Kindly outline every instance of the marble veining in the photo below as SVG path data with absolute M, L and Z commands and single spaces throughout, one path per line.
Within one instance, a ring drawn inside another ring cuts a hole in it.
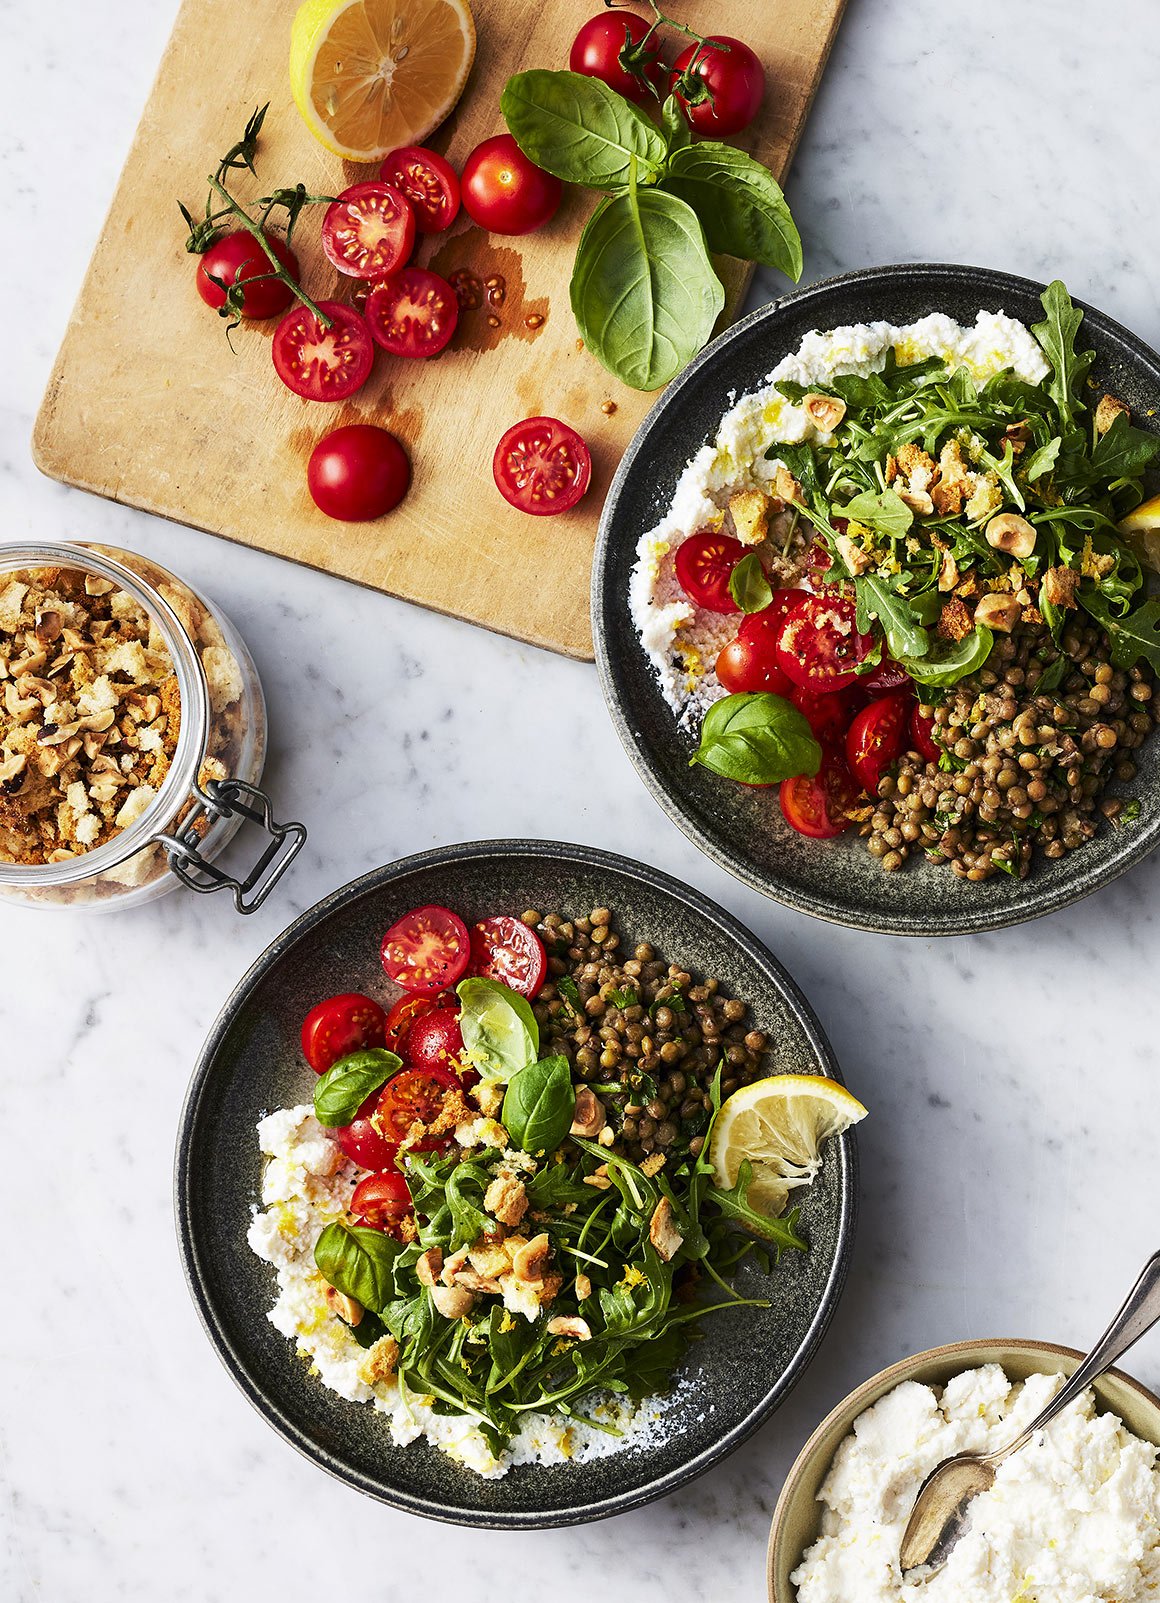
M 0 168 L 9 205 L 1 278 L 9 322 L 0 413 L 0 510 L 5 537 L 67 535 L 124 543 L 153 554 L 216 598 L 243 629 L 266 683 L 273 741 L 266 782 L 280 809 L 309 823 L 311 841 L 286 885 L 255 918 L 236 920 L 226 904 L 177 894 L 129 916 L 92 918 L 0 912 L 6 971 L 0 1001 L 4 1319 L 0 1327 L 0 1598 L 16 1600 L 307 1600 L 344 1594 L 503 1597 L 522 1566 L 560 1603 L 759 1598 L 768 1517 L 789 1462 L 822 1414 L 852 1385 L 889 1361 L 934 1342 L 992 1334 L 1087 1343 L 1156 1245 L 1152 1119 L 1160 1009 L 1151 968 L 1160 857 L 1050 921 L 972 939 L 911 943 L 831 928 L 761 900 L 702 859 L 649 800 L 612 733 L 593 670 L 59 486 L 38 477 L 27 451 L 33 415 L 177 3 L 22 7 L 0 0 Z M 374 864 L 442 842 L 503 835 L 585 841 L 645 858 L 723 901 L 772 946 L 813 1001 L 852 1085 L 873 1110 L 862 1129 L 863 1207 L 851 1284 L 815 1365 L 770 1426 L 711 1476 L 658 1505 L 589 1529 L 520 1536 L 432 1528 L 363 1501 L 298 1458 L 246 1405 L 204 1339 L 182 1281 L 169 1204 L 173 1138 L 189 1067 L 218 1006 L 249 963 L 297 911 Z M 1150 0 L 1094 11 L 1079 0 L 948 7 L 931 0 L 852 0 L 789 183 L 812 278 L 889 260 L 962 260 L 1067 283 L 1157 345 L 1160 226 L 1151 203 L 1157 111 L 1147 75 L 1160 35 Z M 1160 1386 L 1160 1339 L 1139 1346 L 1130 1365 L 1144 1382 Z M 780 292 L 772 276 L 758 275 L 753 305 Z M 38 239 L 34 277 L 19 242 Z

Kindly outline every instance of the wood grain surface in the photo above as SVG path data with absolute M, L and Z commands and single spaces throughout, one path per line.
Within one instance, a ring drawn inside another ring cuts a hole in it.
M 452 345 L 434 361 L 410 362 L 378 352 L 373 377 L 349 403 L 334 407 L 302 401 L 280 385 L 269 357 L 273 322 L 238 329 L 231 354 L 224 326 L 198 299 L 176 202 L 179 196 L 196 214 L 204 204 L 207 176 L 257 104 L 271 102 L 257 159 L 258 184 L 245 175 L 237 190 L 250 197 L 302 180 L 315 193 L 332 193 L 375 172 L 343 163 L 316 144 L 299 119 L 287 87 L 287 45 L 296 0 L 250 0 L 241 24 L 236 0 L 184 0 L 35 424 L 33 453 L 40 470 L 69 484 L 309 565 L 578 658 L 591 658 L 588 592 L 591 553 L 605 491 L 627 442 L 655 397 L 628 391 L 580 347 L 567 295 L 575 244 L 594 197 L 571 190 L 550 226 L 522 239 L 489 236 L 462 215 L 446 235 L 424 238 L 417 260 L 445 274 L 461 267 L 504 282 L 503 304 L 464 312 Z M 781 175 L 788 166 L 835 33 L 845 0 L 715 0 L 710 9 L 686 0 L 680 15 L 750 42 L 767 64 L 769 90 L 759 123 L 739 140 Z M 458 166 L 477 141 L 503 129 L 498 96 L 509 74 L 524 67 L 566 65 L 566 47 L 596 0 L 478 0 L 478 52 L 466 94 L 432 143 Z M 318 438 L 333 426 L 356 420 L 378 422 L 398 432 L 413 457 L 413 489 L 397 511 L 371 524 L 334 523 L 315 509 L 305 486 L 305 461 Z M 496 441 L 513 420 L 546 412 L 580 429 L 592 448 L 595 480 L 585 500 L 570 513 L 535 519 L 509 508 L 495 489 L 490 464 Z M 349 299 L 354 285 L 330 269 L 316 244 L 319 213 L 306 213 L 294 240 L 312 296 Z M 722 264 L 731 316 L 744 293 L 748 271 L 733 261 Z

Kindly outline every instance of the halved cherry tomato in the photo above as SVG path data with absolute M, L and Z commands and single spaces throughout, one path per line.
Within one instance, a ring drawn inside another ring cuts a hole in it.
M 453 1071 L 437 1066 L 428 1066 L 423 1068 L 405 1069 L 390 1078 L 380 1094 L 373 1121 L 384 1136 L 399 1144 L 405 1138 L 414 1122 L 431 1123 L 441 1110 L 448 1090 L 459 1088 L 460 1083 Z M 444 1135 L 425 1137 L 410 1146 L 408 1150 L 422 1152 L 446 1147 L 453 1139 L 453 1131 L 449 1129 Z
M 378 1003 L 359 993 L 341 993 L 319 1003 L 308 1012 L 302 1026 L 301 1035 L 302 1050 L 310 1067 L 319 1075 L 327 1071 L 338 1059 L 360 1050 L 385 1045 L 385 1015 Z
M 848 689 L 826 694 L 821 694 L 799 686 L 791 686 L 789 699 L 805 716 L 815 737 L 823 746 L 842 743 L 855 709 L 854 692 Z
M 436 1007 L 414 1019 L 407 1032 L 403 1055 L 408 1066 L 418 1068 L 438 1067 L 445 1068 L 460 1060 L 465 1049 L 459 1023 L 459 1006 L 457 1001 L 454 1006 Z
M 292 309 L 276 328 L 271 344 L 273 362 L 280 379 L 292 391 L 306 400 L 332 402 L 347 398 L 364 384 L 373 366 L 373 342 L 362 318 L 353 309 L 334 301 L 317 302 L 320 311 L 331 321 L 328 328 L 303 304 Z
M 532 162 L 509 133 L 484 140 L 471 151 L 462 169 L 461 186 L 463 207 L 476 224 L 494 233 L 518 235 L 535 230 L 550 220 L 558 208 L 563 192 L 561 181 Z
M 361 1167 L 374 1171 L 393 1170 L 398 1149 L 397 1142 L 386 1138 L 373 1120 L 381 1092 L 374 1092 L 363 1102 L 350 1124 L 335 1129 L 332 1133 L 344 1155 Z
M 380 166 L 380 180 L 403 194 L 411 205 L 418 229 L 426 234 L 446 231 L 460 210 L 461 196 L 459 179 L 450 163 L 439 153 L 422 146 L 404 146 L 390 153 Z
M 825 753 L 821 767 L 815 776 L 798 776 L 784 780 L 779 787 L 779 801 L 783 815 L 792 828 L 801 834 L 820 839 L 833 838 L 845 831 L 852 823 L 847 814 L 856 799 L 856 788 L 843 757 L 833 750 Z
M 816 691 L 838 690 L 854 682 L 858 665 L 874 647 L 874 637 L 857 632 L 853 603 L 838 595 L 808 595 L 786 615 L 777 644 L 777 663 L 794 683 Z
M 882 660 L 870 673 L 860 676 L 859 684 L 869 691 L 873 691 L 879 694 L 910 686 L 912 682 L 908 673 L 892 658 L 884 654 Z
M 419 1018 L 436 1007 L 450 1004 L 455 1000 L 453 993 L 449 992 L 444 996 L 426 996 L 415 994 L 406 995 L 393 1004 L 386 1016 L 383 1043 L 387 1049 L 399 1055 L 404 1056 L 404 1044 L 408 1036 L 411 1025 Z
M 365 182 L 346 188 L 328 207 L 322 226 L 321 241 L 324 253 L 335 268 L 345 275 L 368 281 L 381 279 L 403 265 L 409 258 L 415 242 L 415 216 L 405 195 L 391 185 L 379 182 Z
M 523 420 L 507 430 L 498 443 L 493 458 L 493 476 L 498 489 L 511 506 L 533 515 L 550 515 L 565 511 L 576 505 L 588 489 L 591 476 L 591 457 L 588 447 L 576 430 L 555 418 L 539 416 Z
M 773 649 L 740 634 L 723 648 L 716 659 L 715 670 L 719 681 L 729 693 L 766 692 L 788 697 L 792 684 L 778 666 Z
M 743 42 L 728 36 L 710 36 L 703 44 L 690 45 L 675 61 L 669 87 L 676 96 L 686 121 L 703 135 L 715 138 L 731 136 L 748 127 L 760 110 L 765 90 L 765 72 L 760 58 Z M 692 66 L 692 77 L 706 86 L 705 98 L 692 100 L 681 93 L 682 79 Z M 714 44 L 727 48 L 714 49 Z
M 736 613 L 740 610 L 729 592 L 729 581 L 733 571 L 746 553 L 745 547 L 736 538 L 707 531 L 701 531 L 686 539 L 678 548 L 674 562 L 676 578 L 687 596 L 699 607 L 724 614 Z
M 932 718 L 923 715 L 919 709 L 919 703 L 915 702 L 912 708 L 910 723 L 910 738 L 914 749 L 928 762 L 938 763 L 943 754 L 943 750 L 934 739 L 933 732 L 935 726 Z
M 399 1171 L 389 1169 L 382 1172 L 370 1174 L 357 1184 L 350 1200 L 350 1210 L 355 1224 L 393 1234 L 397 1231 L 402 1219 L 412 1211 L 412 1198 L 405 1178 Z
M 759 612 L 747 615 L 739 630 L 740 635 L 747 639 L 763 635 L 776 622 L 782 621 L 794 607 L 810 593 L 799 587 L 784 587 L 774 590 L 770 604 Z
M 222 234 L 198 260 L 196 283 L 198 292 L 205 303 L 216 310 L 226 304 L 226 291 L 221 285 L 247 284 L 242 297 L 241 316 L 254 320 L 265 319 L 283 312 L 295 297 L 289 286 L 276 277 L 267 277 L 272 271 L 271 263 L 258 241 L 246 230 L 240 229 Z M 298 258 L 283 240 L 272 234 L 264 234 L 266 244 L 295 281 L 300 281 Z
M 846 736 L 846 752 L 850 769 L 864 790 L 871 796 L 876 796 L 882 776 L 901 754 L 910 716 L 911 698 L 908 692 L 894 692 L 869 704 L 854 716 Z
M 514 916 L 498 915 L 479 921 L 472 927 L 470 973 L 494 979 L 529 999 L 534 998 L 543 986 L 547 969 L 547 956 L 543 945 L 535 931 Z
M 411 465 L 400 441 L 387 430 L 371 424 L 351 424 L 329 431 L 313 449 L 307 465 L 307 485 L 314 503 L 325 515 L 340 521 L 369 521 L 385 515 L 404 499 L 411 481 Z
M 406 267 L 375 285 L 367 298 L 365 315 L 372 337 L 382 347 L 397 356 L 413 358 L 434 356 L 447 345 L 455 331 L 459 314 L 459 302 L 451 285 L 439 275 L 424 268 Z
M 455 985 L 466 971 L 470 953 L 470 940 L 466 925 L 456 914 L 441 906 L 432 904 L 411 910 L 387 930 L 382 942 L 381 956 L 384 969 L 388 976 L 406 990 L 428 996 Z
M 614 15 L 605 12 L 592 18 L 581 27 L 571 47 L 569 65 L 571 71 L 600 79 L 617 93 L 634 102 L 643 104 L 652 99 L 648 83 L 660 90 L 663 83 L 663 66 L 659 58 L 659 38 L 655 34 L 638 61 L 639 75 L 624 65 L 623 57 L 642 41 L 651 31 L 651 23 L 634 12 L 620 11 Z

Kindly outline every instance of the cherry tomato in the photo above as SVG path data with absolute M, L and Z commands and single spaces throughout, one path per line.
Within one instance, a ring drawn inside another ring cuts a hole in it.
M 429 1066 L 422 1068 L 404 1069 L 391 1078 L 380 1093 L 373 1120 L 382 1133 L 398 1144 L 406 1137 L 413 1123 L 418 1120 L 426 1124 L 432 1122 L 442 1108 L 447 1091 L 460 1085 L 457 1077 L 451 1070 L 438 1066 Z M 425 1137 L 407 1149 L 413 1151 L 431 1151 L 448 1145 L 453 1139 L 453 1130 L 448 1130 L 445 1135 Z
M 317 1004 L 306 1016 L 301 1029 L 301 1042 L 303 1053 L 310 1067 L 318 1074 L 324 1073 L 339 1059 L 359 1050 L 383 1046 L 385 1041 L 385 1015 L 378 1003 L 359 993 L 342 993 Z
M 447 345 L 455 331 L 459 314 L 459 303 L 452 286 L 436 273 L 417 267 L 406 267 L 374 286 L 367 299 L 365 316 L 372 336 L 379 345 L 394 355 L 413 358 L 434 356 Z
M 543 986 L 547 971 L 547 956 L 543 945 L 535 931 L 515 917 L 500 915 L 481 920 L 472 927 L 470 973 L 495 979 L 529 999 L 534 998 Z
M 381 958 L 387 976 L 408 991 L 430 996 L 455 985 L 466 971 L 470 953 L 470 940 L 466 925 L 454 912 L 437 905 L 427 905 L 410 911 L 388 929 L 382 941 Z
M 317 302 L 320 311 L 331 321 L 328 329 L 306 305 L 298 305 L 289 312 L 276 329 L 271 344 L 273 362 L 280 379 L 292 391 L 306 400 L 332 402 L 345 399 L 364 385 L 373 365 L 374 344 L 362 318 L 353 309 L 334 301 Z
M 832 558 L 828 548 L 821 539 L 812 542 L 806 552 L 805 565 L 807 574 L 813 584 L 821 587 L 825 576 L 832 564 Z
M 786 615 L 777 644 L 777 663 L 794 683 L 818 692 L 840 689 L 855 682 L 857 665 L 874 649 L 873 636 L 857 633 L 854 604 L 843 597 L 830 595 L 808 595 Z
M 387 1140 L 374 1122 L 374 1117 L 381 1092 L 375 1092 L 363 1102 L 350 1124 L 335 1129 L 332 1133 L 344 1155 L 361 1167 L 375 1171 L 394 1169 L 398 1146 L 396 1142 Z
M 843 758 L 836 751 L 827 751 L 817 776 L 798 776 L 784 780 L 779 787 L 779 802 L 786 821 L 799 833 L 818 839 L 833 838 L 845 831 L 852 822 L 846 814 L 856 801 L 856 787 Z
M 854 716 L 846 736 L 847 763 L 855 777 L 869 795 L 876 797 L 879 783 L 885 772 L 901 754 L 910 716 L 911 700 L 909 693 L 895 692 L 869 704 Z
M 272 272 L 271 263 L 258 242 L 248 231 L 240 229 L 221 235 L 199 259 L 196 276 L 197 291 L 208 306 L 218 310 L 226 304 L 226 291 L 221 287 L 258 278 L 262 281 L 249 284 L 242 296 L 241 315 L 252 320 L 265 319 L 283 312 L 294 298 L 291 288 L 275 277 L 262 277 Z M 272 234 L 264 234 L 267 245 L 297 283 L 300 279 L 299 263 L 294 253 L 283 240 Z
M 409 1034 L 411 1025 L 419 1018 L 437 1006 L 450 1005 L 455 1001 L 454 994 L 449 992 L 444 996 L 426 996 L 411 994 L 404 996 L 393 1004 L 386 1016 L 383 1045 L 400 1056 L 404 1056 L 404 1044 Z
M 761 106 L 765 90 L 765 73 L 760 59 L 747 45 L 730 36 L 710 36 L 706 42 L 709 48 L 693 45 L 677 56 L 669 84 L 689 125 L 705 136 L 722 137 L 738 134 L 753 121 Z M 692 73 L 708 88 L 707 96 L 691 104 L 681 90 L 683 76 L 693 64 L 694 56 L 697 61 Z M 712 45 L 722 45 L 728 49 L 713 49 Z
M 331 518 L 344 521 L 368 521 L 392 510 L 406 496 L 411 476 L 410 462 L 399 440 L 388 431 L 370 424 L 352 424 L 331 431 L 316 444 L 308 462 L 307 484 L 317 508 Z
M 762 637 L 776 623 L 780 623 L 797 604 L 810 593 L 799 587 L 786 587 L 774 590 L 771 603 L 759 612 L 747 615 L 739 630 L 739 634 L 746 639 Z
M 390 1169 L 367 1176 L 357 1184 L 351 1197 L 349 1207 L 355 1224 L 393 1234 L 397 1231 L 402 1220 L 412 1209 L 412 1199 L 406 1180 L 400 1172 Z
M 475 147 L 464 164 L 461 181 L 463 206 L 476 224 L 495 233 L 516 235 L 533 231 L 548 222 L 556 212 L 562 196 L 562 182 L 532 163 L 509 133 L 488 139 Z
M 461 1059 L 464 1045 L 459 1023 L 459 1006 L 457 1001 L 454 1006 L 433 1008 L 413 1020 L 407 1032 L 403 1055 L 408 1066 L 416 1068 L 447 1068 Z
M 792 686 L 789 699 L 805 716 L 815 737 L 824 747 L 844 741 L 846 732 L 855 710 L 853 694 L 850 690 L 821 694 L 799 686 Z
M 730 693 L 767 692 L 787 697 L 792 687 L 790 681 L 778 666 L 771 643 L 768 649 L 740 634 L 723 648 L 716 659 L 715 670 L 720 683 Z
M 913 684 L 908 673 L 896 662 L 885 654 L 881 661 L 871 672 L 860 677 L 859 682 L 866 690 L 882 693 L 895 690 Z
M 675 571 L 678 582 L 689 598 L 699 607 L 721 613 L 734 613 L 740 610 L 729 592 L 729 581 L 734 569 L 746 553 L 741 542 L 729 536 L 702 531 L 686 539 L 678 549 L 675 558 Z
M 565 511 L 576 505 L 588 489 L 591 476 L 591 455 L 582 437 L 568 425 L 555 418 L 541 416 L 526 419 L 508 429 L 497 445 L 493 459 L 493 477 L 498 488 L 509 504 L 524 512 L 535 515 L 550 515 Z
M 460 208 L 461 196 L 459 179 L 449 162 L 439 153 L 422 146 L 404 146 L 390 153 L 381 163 L 380 180 L 403 194 L 411 206 L 418 229 L 426 234 L 445 231 L 454 220 Z
M 919 703 L 915 702 L 912 707 L 909 732 L 913 748 L 928 762 L 938 763 L 944 751 L 934 739 L 933 731 L 935 726 L 932 718 L 923 715 L 919 709 Z
M 368 281 L 381 279 L 403 265 L 408 259 L 414 246 L 416 227 L 414 213 L 405 195 L 388 183 L 367 182 L 354 185 L 341 192 L 328 208 L 322 225 L 321 240 L 324 253 L 335 268 L 345 275 Z
M 663 68 L 659 58 L 659 42 L 650 42 L 639 61 L 640 73 L 629 70 L 623 59 L 626 52 L 631 53 L 651 31 L 651 23 L 633 12 L 618 11 L 614 14 L 604 13 L 592 18 L 581 27 L 571 47 L 569 66 L 572 71 L 599 79 L 619 94 L 636 103 L 646 103 L 653 99 L 649 86 L 650 81 L 659 91 L 663 82 Z

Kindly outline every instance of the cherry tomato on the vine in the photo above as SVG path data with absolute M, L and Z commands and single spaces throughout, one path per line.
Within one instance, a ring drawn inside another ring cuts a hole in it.
M 703 45 L 693 44 L 678 56 L 673 68 L 669 86 L 690 126 L 705 136 L 716 138 L 734 135 L 748 127 L 760 109 L 765 91 L 765 73 L 760 58 L 740 40 L 723 35 L 708 37 Z M 683 80 L 691 67 L 696 80 L 703 86 L 694 99 Z
M 572 71 L 599 79 L 620 95 L 638 104 L 656 100 L 649 87 L 650 82 L 660 91 L 664 70 L 659 58 L 659 39 L 656 33 L 642 52 L 641 43 L 652 31 L 652 23 L 635 13 L 618 9 L 592 17 L 579 30 L 570 50 L 569 65 Z
M 198 260 L 196 283 L 199 295 L 212 308 L 219 309 L 226 305 L 226 288 L 240 282 L 245 284 L 240 311 L 242 316 L 251 320 L 265 319 L 283 312 L 294 298 L 291 287 L 277 277 L 264 277 L 273 272 L 270 261 L 259 242 L 246 230 L 240 229 L 222 234 Z M 296 283 L 301 279 L 297 256 L 283 240 L 273 234 L 264 234 L 265 242 Z

